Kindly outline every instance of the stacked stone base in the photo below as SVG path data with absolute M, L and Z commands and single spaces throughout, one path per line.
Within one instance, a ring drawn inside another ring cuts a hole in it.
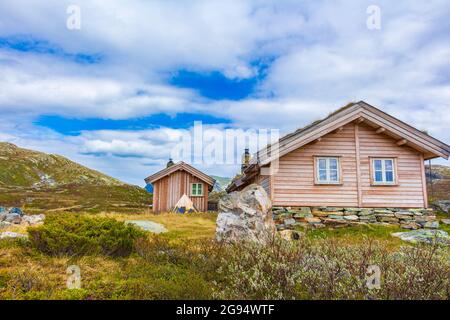
M 366 224 L 373 224 L 396 225 L 402 228 L 412 230 L 423 228 L 428 228 L 435 229 L 439 227 L 439 222 L 437 221 L 432 209 L 427 209 L 419 208 L 415 209 L 393 208 L 348 208 L 326 207 L 273 207 L 272 210 L 273 217 L 278 231 L 290 229 L 294 229 L 297 226 L 303 226 L 313 228 L 322 228 L 327 226 L 334 227 L 343 227 L 351 225 Z

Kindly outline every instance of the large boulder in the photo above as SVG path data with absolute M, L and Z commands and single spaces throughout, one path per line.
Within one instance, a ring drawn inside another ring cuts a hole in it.
M 232 242 L 251 241 L 265 244 L 272 240 L 275 234 L 276 230 L 271 211 L 271 202 L 265 190 L 260 186 L 252 183 L 240 192 L 235 192 L 226 195 L 219 200 L 219 214 L 217 219 L 216 238 L 219 241 Z
M 440 230 L 421 229 L 407 232 L 402 232 L 392 233 L 392 236 L 397 237 L 405 241 L 415 243 L 424 243 L 431 244 L 436 242 L 437 243 L 446 245 L 450 245 L 450 237 L 446 231 Z

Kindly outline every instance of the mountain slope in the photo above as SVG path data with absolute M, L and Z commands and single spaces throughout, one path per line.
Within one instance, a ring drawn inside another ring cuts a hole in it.
M 87 168 L 59 155 L 52 155 L 30 150 L 20 148 L 10 143 L 0 143 L 0 181 L 3 185 L 25 187 L 34 187 L 57 186 L 67 184 L 115 185 L 123 185 L 124 183 L 94 170 Z
M 212 175 L 211 177 L 216 181 L 214 186 L 213 189 L 214 191 L 219 192 L 224 191 L 229 184 L 230 184 L 232 179 L 231 178 L 216 176 Z
M 59 155 L 52 155 L 20 148 L 10 143 L 0 143 L 0 206 L 21 206 L 31 210 L 88 211 L 92 212 L 107 211 L 134 211 L 138 209 L 147 208 L 151 201 L 149 194 L 143 189 L 136 186 L 132 186 L 94 170 L 87 168 Z

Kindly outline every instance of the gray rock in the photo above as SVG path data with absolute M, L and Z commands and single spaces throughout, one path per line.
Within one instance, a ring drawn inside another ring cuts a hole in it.
M 347 215 L 343 217 L 346 220 L 352 221 L 356 221 L 360 219 L 359 218 L 357 215 Z
M 126 220 L 125 223 L 130 224 L 136 225 L 138 227 L 146 231 L 151 232 L 157 234 L 168 232 L 168 230 L 161 224 L 146 220 Z
M 412 230 L 416 230 L 421 228 L 421 225 L 418 224 L 414 222 L 410 222 L 406 223 L 401 223 L 401 228 L 406 229 Z
M 44 222 L 45 218 L 45 215 L 43 214 L 40 214 L 36 215 L 26 215 L 22 216 L 22 218 L 21 223 L 25 223 L 29 225 L 35 225 Z
M 0 222 L 5 220 L 7 215 L 4 211 L 3 213 L 0 213 Z
M 310 213 L 297 213 L 292 217 L 300 219 L 301 218 L 307 218 L 312 217 L 314 216 Z
M 427 221 L 423 226 L 424 228 L 435 229 L 439 228 L 439 222 L 437 221 Z
M 235 192 L 226 195 L 219 200 L 219 214 L 216 223 L 216 237 L 217 241 L 233 242 L 250 241 L 265 244 L 272 241 L 276 231 L 276 227 L 272 218 L 271 211 L 271 202 L 265 190 L 260 185 L 252 184 L 245 188 L 240 192 Z M 285 219 L 284 224 L 288 219 Z
M 368 208 L 364 208 L 357 214 L 360 216 L 365 216 L 372 215 L 373 213 L 373 209 Z
M 393 212 L 391 210 L 383 209 L 374 209 L 374 213 L 377 215 L 392 215 L 393 217 Z
M 344 216 L 336 215 L 332 214 L 334 215 L 328 215 L 328 217 L 329 219 L 342 220 L 344 219 Z
M 441 222 L 446 225 L 450 225 L 450 219 L 441 219 Z
M 10 223 L 19 224 L 20 224 L 22 219 L 20 215 L 16 213 L 8 213 L 5 219 L 3 220 Z
M 441 211 L 445 213 L 450 213 L 450 200 L 438 200 L 440 201 L 436 201 L 432 204 L 436 207 Z
M 287 226 L 294 225 L 296 224 L 296 220 L 292 218 L 289 218 L 284 220 L 284 224 Z
M 27 238 L 28 236 L 26 235 L 14 232 L 11 232 L 7 231 L 9 232 L 4 232 L 0 233 L 0 239 L 17 238 Z
M 413 243 L 426 243 L 431 244 L 435 242 L 441 244 L 450 245 L 450 237 L 446 231 L 440 230 L 421 229 L 407 232 L 403 232 L 393 233 L 392 236 L 400 238 L 402 240 Z

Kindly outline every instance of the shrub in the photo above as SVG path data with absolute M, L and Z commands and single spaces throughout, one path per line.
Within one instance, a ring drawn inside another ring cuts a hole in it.
M 32 246 L 36 248 L 43 253 L 54 256 L 79 256 L 89 254 L 101 254 L 116 257 L 129 255 L 132 251 L 135 241 L 139 238 L 144 236 L 144 232 L 137 229 L 133 226 L 115 220 L 111 218 L 102 218 L 98 217 L 94 218 L 72 214 L 61 214 L 48 217 L 43 225 L 30 228 L 28 230 Z

